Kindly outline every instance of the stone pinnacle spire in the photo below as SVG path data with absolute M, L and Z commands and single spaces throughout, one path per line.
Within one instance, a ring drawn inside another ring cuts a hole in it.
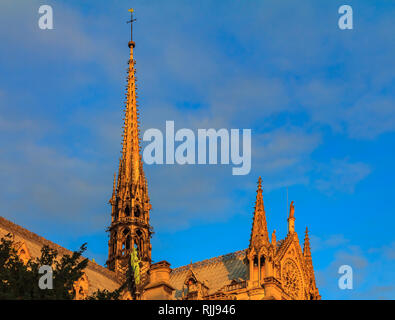
M 306 266 L 310 277 L 308 290 L 310 295 L 310 299 L 319 299 L 321 298 L 317 289 L 316 284 L 314 273 L 313 261 L 312 260 L 310 244 L 308 232 L 308 228 L 306 226 L 305 236 L 304 240 L 303 255 L 305 259 Z
M 123 132 L 122 153 L 119 167 L 118 182 L 118 192 L 121 192 L 123 196 L 128 196 L 129 192 L 133 192 L 130 187 L 135 186 L 141 182 L 141 175 L 143 175 L 142 164 L 140 160 L 140 149 L 138 108 L 136 88 L 135 67 L 134 53 L 135 43 L 132 39 L 132 28 L 131 30 L 131 39 L 128 44 L 130 50 L 128 64 L 128 74 L 127 79 L 125 109 Z M 135 20 L 133 17 L 133 9 L 130 9 L 131 15 L 131 20 L 127 22 L 131 24 L 131 28 Z
M 253 223 L 250 241 L 250 247 L 260 247 L 264 244 L 269 244 L 269 239 L 267 225 L 262 192 L 262 180 L 259 176 L 258 182 L 258 186 L 254 212 Z
M 304 241 L 303 254 L 306 258 L 310 257 L 311 259 L 311 252 L 309 238 L 308 233 L 308 229 L 306 226 L 305 236 Z
M 135 45 L 131 33 L 131 37 L 128 43 L 129 51 L 129 61 L 128 59 L 126 94 L 121 157 L 119 161 L 119 169 L 116 184 L 114 178 L 113 193 L 110 202 L 112 206 L 112 221 L 109 230 L 110 234 L 109 249 L 109 258 L 107 262 L 109 269 L 124 275 L 128 267 L 129 258 L 132 249 L 137 249 L 139 258 L 141 259 L 143 265 L 142 270 L 147 270 L 151 262 L 151 247 L 150 240 L 152 233 L 152 228 L 149 223 L 149 214 L 151 207 L 149 201 L 147 183 L 144 173 L 142 158 L 140 154 L 140 148 L 138 110 L 136 87 L 134 51 Z M 133 9 L 130 9 L 131 18 L 128 22 L 132 25 L 135 20 L 133 17 Z

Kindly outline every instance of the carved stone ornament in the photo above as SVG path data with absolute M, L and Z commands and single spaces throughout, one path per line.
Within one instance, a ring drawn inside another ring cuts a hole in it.
M 293 298 L 296 299 L 300 299 L 303 291 L 302 284 L 301 275 L 294 261 L 290 259 L 287 259 L 284 264 L 282 268 L 282 279 L 284 291 Z

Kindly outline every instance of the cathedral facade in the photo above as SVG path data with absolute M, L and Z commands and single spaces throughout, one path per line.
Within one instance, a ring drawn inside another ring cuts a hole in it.
M 262 180 L 259 176 L 249 247 L 243 250 L 173 269 L 167 261 L 153 263 L 151 259 L 151 242 L 152 228 L 149 221 L 151 205 L 148 194 L 147 181 L 144 173 L 140 149 L 138 107 L 136 89 L 134 50 L 135 43 L 132 38 L 129 44 L 130 55 L 128 67 L 122 149 L 122 155 L 119 162 L 118 175 L 114 175 L 113 193 L 110 202 L 112 209 L 109 230 L 109 252 L 107 265 L 110 270 L 121 277 L 125 274 L 132 249 L 136 250 L 140 259 L 141 282 L 138 288 L 138 299 L 209 299 L 306 299 L 313 300 L 321 299 L 316 285 L 307 228 L 302 249 L 295 228 L 294 206 L 291 202 L 288 220 L 288 232 L 285 239 L 277 240 L 274 230 L 269 240 L 262 190 Z

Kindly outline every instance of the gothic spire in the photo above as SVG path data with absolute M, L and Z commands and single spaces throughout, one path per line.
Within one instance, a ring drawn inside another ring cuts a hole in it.
M 262 192 L 262 179 L 263 178 L 259 177 L 258 182 L 258 186 L 254 212 L 253 223 L 250 240 L 250 247 L 260 247 L 264 244 L 269 244 L 269 239 L 267 225 Z
M 312 260 L 310 244 L 308 232 L 308 228 L 306 226 L 305 234 L 303 251 L 303 255 L 305 258 L 307 268 L 310 279 L 309 284 L 308 291 L 310 295 L 310 299 L 320 299 L 320 296 L 317 288 L 316 285 L 314 273 L 314 269 Z
M 308 229 L 306 226 L 305 236 L 304 241 L 303 254 L 306 258 L 310 257 L 311 259 L 311 252 L 309 238 L 308 233 Z
M 126 101 L 124 123 L 123 144 L 122 149 L 121 180 L 121 187 L 125 188 L 127 186 L 135 185 L 139 183 L 139 179 L 142 172 L 142 168 L 140 160 L 139 129 L 137 96 L 136 91 L 135 66 L 135 62 L 133 54 L 135 43 L 132 39 L 132 25 L 135 20 L 133 17 L 133 9 L 130 9 L 131 15 L 131 20 L 127 22 L 131 23 L 131 39 L 128 44 L 130 51 L 128 66 L 128 71 L 126 93 Z
M 146 271 L 151 262 L 151 247 L 150 240 L 152 233 L 152 228 L 149 223 L 151 206 L 149 202 L 147 183 L 144 173 L 142 158 L 140 154 L 140 150 L 138 110 L 136 87 L 134 51 L 135 45 L 131 33 L 131 37 L 128 43 L 129 51 L 129 56 L 127 74 L 126 96 L 124 115 L 124 123 L 123 127 L 121 156 L 119 160 L 119 166 L 118 177 L 114 180 L 112 197 L 110 203 L 112 206 L 112 220 L 109 230 L 110 234 L 109 249 L 109 258 L 107 262 L 109 269 L 124 275 L 128 267 L 129 259 L 132 249 L 137 248 L 139 256 L 143 264 L 143 269 Z M 131 18 L 128 22 L 132 25 L 135 20 L 133 17 L 133 10 L 130 9 Z

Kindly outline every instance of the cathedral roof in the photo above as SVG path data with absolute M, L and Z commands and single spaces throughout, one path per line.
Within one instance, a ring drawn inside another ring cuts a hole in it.
M 15 240 L 21 243 L 25 243 L 31 255 L 31 258 L 35 258 L 41 256 L 41 248 L 46 245 L 53 249 L 58 250 L 59 256 L 68 255 L 72 255 L 71 251 L 28 230 L 0 216 L 0 238 L 9 233 L 14 234 Z M 89 295 L 98 289 L 106 289 L 111 291 L 117 289 L 121 284 L 115 273 L 91 261 L 89 261 L 86 269 L 85 270 L 89 283 Z
M 230 285 L 233 280 L 239 281 L 247 279 L 248 270 L 246 265 L 243 261 L 246 255 L 246 250 L 242 250 L 205 260 L 184 266 L 173 269 L 170 275 L 170 284 L 176 289 L 174 294 L 176 299 L 181 297 L 184 282 L 189 270 L 192 268 L 194 273 L 200 282 L 201 280 L 209 289 L 208 294 L 212 294 L 226 288 L 225 286 Z

